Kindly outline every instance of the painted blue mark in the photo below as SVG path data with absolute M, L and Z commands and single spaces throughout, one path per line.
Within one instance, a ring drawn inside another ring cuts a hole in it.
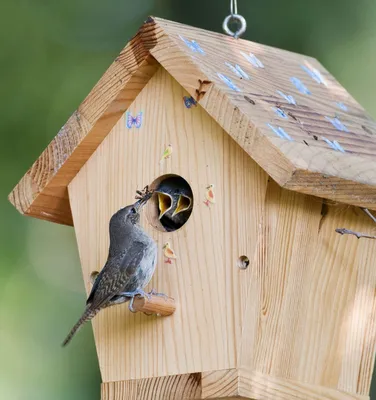
M 197 105 L 197 103 L 195 99 L 191 96 L 190 97 L 186 96 L 183 96 L 183 100 L 186 107 L 186 108 L 190 108 Z
M 240 53 L 245 57 L 245 59 L 249 62 L 256 68 L 264 68 L 264 66 L 262 62 L 252 53 L 247 54 L 241 51 Z
M 338 108 L 340 108 L 342 110 L 347 112 L 348 111 L 348 107 L 343 103 L 341 102 L 337 102 L 336 104 Z
M 184 43 L 194 52 L 197 52 L 201 54 L 205 55 L 205 53 L 203 49 L 200 46 L 195 40 L 189 40 L 180 35 L 179 36 Z
M 284 119 L 288 119 L 288 115 L 280 108 L 273 108 L 273 109 L 277 115 L 278 116 Z
M 295 77 L 291 77 L 290 80 L 300 92 L 307 95 L 311 95 L 312 94 L 308 88 L 297 78 Z
M 320 84 L 324 84 L 326 87 L 327 85 L 321 74 L 319 70 L 311 68 L 306 67 L 305 65 L 301 65 L 301 68 L 314 80 L 318 83 Z
M 231 81 L 231 79 L 224 75 L 220 73 L 217 73 L 218 77 L 231 89 L 238 92 L 242 91 Z
M 293 96 L 291 95 L 287 95 L 283 93 L 284 92 L 278 90 L 277 93 L 282 97 L 290 104 L 297 105 L 297 104 Z
M 274 126 L 269 123 L 265 124 L 279 137 L 286 140 L 293 141 L 293 139 L 285 132 L 283 128 L 280 127 L 276 128 Z
M 331 141 L 328 139 L 324 137 L 321 138 L 333 149 L 333 150 L 343 152 L 341 153 L 345 153 L 345 151 L 341 145 L 336 141 Z
M 340 121 L 338 117 L 333 118 L 327 117 L 325 117 L 328 121 L 332 123 L 332 124 L 337 130 L 345 132 L 349 132 L 348 128 Z
M 234 74 L 235 74 L 241 79 L 245 78 L 245 79 L 249 80 L 250 78 L 248 74 L 237 64 L 234 66 L 230 63 L 229 62 L 225 62 L 225 65 L 229 67 Z

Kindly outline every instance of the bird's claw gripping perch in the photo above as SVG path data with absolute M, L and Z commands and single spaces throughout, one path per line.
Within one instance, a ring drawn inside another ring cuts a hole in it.
M 123 296 L 132 298 L 131 299 L 128 307 L 131 312 L 135 314 L 136 310 L 134 310 L 133 305 L 135 296 L 139 295 L 139 296 L 147 298 L 149 301 L 151 297 L 151 295 L 150 294 L 143 291 L 143 290 L 140 289 L 133 292 L 124 292 L 120 294 Z
M 155 296 L 162 297 L 166 302 L 169 298 L 169 296 L 165 295 L 167 294 L 161 293 L 156 292 L 154 288 L 148 293 L 151 296 Z

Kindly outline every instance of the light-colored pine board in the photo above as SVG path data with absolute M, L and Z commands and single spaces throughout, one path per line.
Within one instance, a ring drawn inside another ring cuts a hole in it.
M 93 153 L 158 68 L 158 63 L 151 57 L 143 45 L 138 34 L 121 52 L 119 59 L 115 60 L 86 98 L 62 128 L 56 136 L 14 189 L 9 196 L 9 200 L 22 214 L 67 225 L 73 225 L 67 189 L 69 183 Z
M 262 234 L 254 264 L 254 282 L 250 285 L 243 322 L 244 326 L 241 345 L 239 351 L 239 365 L 259 373 L 345 392 L 361 397 L 369 394 L 374 361 L 376 339 L 373 324 L 375 317 L 375 297 L 376 277 L 372 255 L 376 249 L 376 241 L 367 239 L 358 240 L 354 237 L 341 236 L 335 232 L 336 228 L 346 226 L 357 231 L 371 232 L 375 229 L 373 221 L 361 211 L 349 206 L 329 206 L 327 215 L 321 216 L 322 204 L 319 199 L 282 189 L 274 182 L 270 180 L 265 203 Z
M 201 383 L 202 387 L 202 391 L 201 398 L 204 399 L 227 398 L 232 396 L 237 397 L 239 396 L 239 374 L 237 369 L 231 369 L 227 370 L 223 370 L 207 372 L 202 372 L 202 379 Z
M 101 400 L 190 400 L 201 399 L 201 374 L 188 374 L 176 376 L 168 376 L 138 380 L 115 382 L 109 382 L 101 384 Z
M 239 372 L 239 394 L 245 398 L 255 400 L 339 400 L 369 400 L 369 396 L 360 395 L 344 392 L 326 387 L 317 386 L 304 382 L 280 378 L 258 372 L 250 371 L 242 368 Z
M 376 123 L 321 64 L 312 58 L 244 40 L 235 40 L 227 36 L 156 18 L 150 18 L 124 49 L 83 102 L 9 196 L 10 200 L 21 213 L 59 223 L 72 224 L 66 187 L 99 145 L 154 73 L 158 62 L 191 94 L 200 100 L 200 104 L 239 145 L 281 186 L 296 191 L 376 210 Z M 302 66 L 319 71 L 325 82 L 319 83 L 303 70 Z M 310 95 L 301 93 L 291 82 L 292 77 L 298 79 L 311 91 Z M 264 68 L 257 68 L 241 54 L 255 55 L 262 63 Z M 226 63 L 240 66 L 250 79 L 240 78 Z M 280 138 L 267 124 L 283 129 L 293 141 Z M 219 78 L 218 73 L 227 76 L 239 90 L 233 90 Z M 196 41 L 203 53 L 193 50 L 185 41 Z M 347 130 L 334 126 L 328 119 L 338 118 Z M 294 98 L 297 105 L 290 104 L 279 92 Z M 276 114 L 275 108 L 280 108 L 287 115 L 286 120 Z M 344 152 L 332 149 L 334 142 L 339 143 Z
M 93 323 L 102 377 L 104 381 L 117 381 L 234 368 L 237 362 L 237 343 L 241 334 L 242 317 L 252 269 L 240 270 L 237 266 L 238 256 L 245 255 L 252 259 L 257 245 L 267 181 L 267 176 L 200 106 L 186 109 L 182 97 L 188 93 L 162 68 L 150 81 L 128 110 L 134 116 L 142 110 L 144 119 L 141 128 L 126 129 L 125 117 L 121 118 L 101 145 L 69 185 L 69 192 L 82 267 L 87 291 L 91 288 L 89 276 L 92 272 L 101 269 L 107 257 L 108 245 L 108 223 L 111 215 L 124 205 L 133 202 L 136 188 L 142 188 L 163 174 L 174 173 L 183 176 L 191 185 L 194 196 L 194 209 L 188 223 L 179 231 L 172 233 L 155 231 L 143 214 L 142 224 L 158 242 L 159 254 L 157 271 L 148 289 L 154 288 L 174 298 L 177 306 L 173 316 L 151 320 L 147 316 L 129 313 L 126 305 L 112 307 L 98 314 Z M 164 262 L 162 247 L 168 240 L 179 258 L 170 265 Z M 206 188 L 209 184 L 215 184 L 216 204 L 207 207 L 204 203 Z M 161 155 L 169 142 L 173 147 L 172 157 L 160 163 Z M 159 99 L 159 108 L 155 106 L 155 98 Z
M 193 95 L 200 86 L 199 79 L 213 82 L 199 102 L 207 111 L 239 144 L 260 166 L 282 186 L 292 190 L 359 206 L 375 208 L 376 190 L 376 178 L 374 156 L 376 149 L 376 124 L 342 86 L 315 59 L 243 40 L 235 40 L 226 36 L 157 19 L 158 28 L 166 33 L 151 50 L 151 54 Z M 318 69 L 328 85 L 319 84 L 302 69 L 302 65 Z M 282 140 L 268 127 L 268 123 L 283 128 L 294 141 Z M 256 68 L 242 56 L 241 52 L 255 54 L 262 62 L 265 68 Z M 225 63 L 237 64 L 250 76 L 250 80 L 239 78 Z M 311 91 L 312 95 L 305 95 L 299 92 L 290 80 L 297 77 Z M 327 118 L 338 117 L 350 132 L 338 131 Z M 205 53 L 193 52 L 181 37 L 197 42 Z M 218 73 L 226 75 L 238 87 L 239 91 L 232 90 L 218 77 Z M 332 149 L 321 137 L 340 143 L 345 153 Z M 294 96 L 297 106 L 290 105 L 277 91 Z M 274 110 L 277 106 L 286 112 L 288 119 L 279 118 Z M 344 103 L 348 111 L 341 110 L 336 103 Z M 245 96 L 254 101 L 254 105 L 245 100 Z

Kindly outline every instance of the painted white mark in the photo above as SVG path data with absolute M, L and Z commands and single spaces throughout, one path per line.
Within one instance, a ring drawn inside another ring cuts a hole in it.
M 337 102 L 336 104 L 338 108 L 340 108 L 342 110 L 347 112 L 348 111 L 348 107 L 343 103 L 341 102 Z
M 230 67 L 231 71 L 241 79 L 244 79 L 242 78 L 249 80 L 250 78 L 248 74 L 237 64 L 234 66 L 230 63 L 229 62 L 225 62 L 225 64 L 229 69 Z
M 348 128 L 338 119 L 338 117 L 333 118 L 327 117 L 325 117 L 337 130 L 345 132 L 349 132 Z
M 293 141 L 293 139 L 285 132 L 283 128 L 279 127 L 277 128 L 272 125 L 269 123 L 267 123 L 267 125 L 276 135 L 282 139 L 286 139 L 290 141 Z
M 284 119 L 288 119 L 288 115 L 280 108 L 273 108 L 273 109 L 277 115 L 278 116 Z
M 231 89 L 238 92 L 242 91 L 231 81 L 231 79 L 224 75 L 220 73 L 217 73 L 218 77 Z
M 245 59 L 249 62 L 256 68 L 264 68 L 264 66 L 262 62 L 252 53 L 247 54 L 241 51 L 240 53 L 242 54 Z
M 322 76 L 319 70 L 312 68 L 308 68 L 307 66 L 303 65 L 301 65 L 301 68 L 315 81 L 320 84 L 327 86 L 327 84 L 323 77 Z
M 290 104 L 297 105 L 297 104 L 293 96 L 291 95 L 287 95 L 281 91 L 278 90 L 277 93 L 282 97 Z
M 291 77 L 290 80 L 300 92 L 307 95 L 311 95 L 312 94 L 310 90 L 297 78 L 295 77 Z
M 201 54 L 205 55 L 205 53 L 203 49 L 200 46 L 195 40 L 189 40 L 180 35 L 179 34 L 180 39 L 194 52 L 197 52 Z
M 321 138 L 333 149 L 333 150 L 343 152 L 341 153 L 345 153 L 345 151 L 341 145 L 336 141 L 331 141 L 328 139 L 324 137 Z

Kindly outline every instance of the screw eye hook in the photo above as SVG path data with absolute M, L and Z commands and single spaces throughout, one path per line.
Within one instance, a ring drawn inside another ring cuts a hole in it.
M 237 39 L 239 37 L 244 33 L 247 27 L 247 25 L 246 21 L 244 17 L 238 14 L 237 1 L 238 0 L 230 0 L 230 15 L 226 17 L 224 21 L 222 26 L 225 33 Z M 229 24 L 230 22 L 234 22 L 238 25 L 238 29 L 234 32 L 229 28 Z

